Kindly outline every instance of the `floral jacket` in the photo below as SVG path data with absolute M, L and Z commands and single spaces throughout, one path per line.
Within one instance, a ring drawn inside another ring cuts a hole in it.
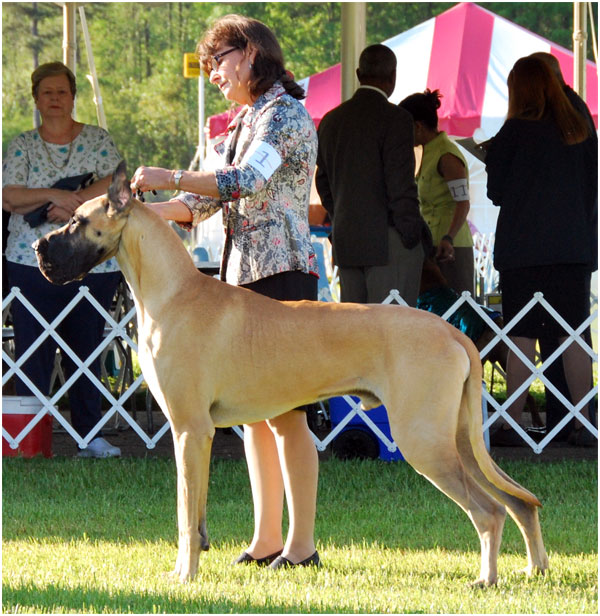
M 183 227 L 190 229 L 222 208 L 226 237 L 220 278 L 232 284 L 243 285 L 278 273 L 296 270 L 317 275 L 316 257 L 311 243 L 308 219 L 308 210 L 311 182 L 314 172 L 317 149 L 317 136 L 312 120 L 302 104 L 287 94 L 280 83 L 276 82 L 273 87 L 257 99 L 253 106 L 243 108 L 230 125 L 227 138 L 216 146 L 218 153 L 224 157 L 224 166 L 215 172 L 220 195 L 219 199 L 186 193 L 176 196 L 192 211 L 193 221 Z

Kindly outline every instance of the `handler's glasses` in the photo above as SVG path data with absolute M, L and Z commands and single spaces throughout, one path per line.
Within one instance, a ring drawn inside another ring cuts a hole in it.
M 237 47 L 233 47 L 233 48 L 217 54 L 211 57 L 211 66 L 213 71 L 218 71 L 222 58 L 228 54 L 238 49 Z

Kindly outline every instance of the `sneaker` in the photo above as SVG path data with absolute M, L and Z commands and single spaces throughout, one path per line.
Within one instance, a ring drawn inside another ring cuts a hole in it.
M 90 442 L 86 448 L 81 450 L 77 455 L 79 457 L 88 457 L 99 458 L 118 457 L 121 455 L 121 450 L 117 447 L 113 446 L 101 437 L 97 437 Z

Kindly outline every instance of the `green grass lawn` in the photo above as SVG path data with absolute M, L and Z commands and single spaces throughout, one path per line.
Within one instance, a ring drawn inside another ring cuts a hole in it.
M 207 517 L 212 550 L 201 555 L 200 573 L 194 582 L 183 585 L 167 577 L 176 560 L 175 466 L 172 459 L 81 460 L 60 458 L 51 460 L 3 459 L 3 612 L 16 613 L 597 613 L 597 561 L 597 463 L 586 461 L 552 463 L 502 462 L 501 467 L 540 498 L 545 507 L 539 512 L 551 569 L 545 577 L 527 579 L 519 572 L 526 564 L 524 544 L 514 522 L 507 520 L 499 563 L 499 583 L 495 588 L 473 589 L 467 586 L 479 573 L 479 542 L 474 528 L 461 510 L 404 463 L 326 460 L 321 467 L 316 537 L 324 566 L 320 569 L 271 571 L 251 566 L 230 567 L 230 562 L 247 546 L 253 526 L 250 492 L 244 461 L 213 460 Z

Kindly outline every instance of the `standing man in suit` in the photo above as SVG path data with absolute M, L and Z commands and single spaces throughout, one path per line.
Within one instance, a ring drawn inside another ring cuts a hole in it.
M 333 255 L 340 272 L 341 298 L 343 302 L 381 303 L 394 288 L 410 306 L 416 306 L 423 261 L 432 237 L 419 211 L 415 172 L 413 121 L 410 114 L 387 100 L 394 90 L 396 79 L 396 56 L 390 48 L 380 44 L 367 47 L 361 54 L 357 74 L 360 85 L 353 97 L 325 115 L 318 129 L 319 143 L 317 162 L 316 185 L 322 201 L 332 220 Z

